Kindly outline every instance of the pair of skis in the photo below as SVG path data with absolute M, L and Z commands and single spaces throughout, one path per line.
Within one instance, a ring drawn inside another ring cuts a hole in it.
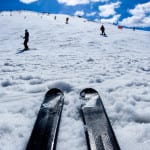
M 83 121 L 84 124 L 86 128 L 85 133 L 87 141 L 87 144 L 88 150 L 120 150 L 119 146 L 114 133 L 111 126 L 109 119 L 107 115 L 101 99 L 97 91 L 91 88 L 88 88 L 81 91 L 80 95 L 81 103 L 82 101 L 81 108 L 81 114 Z M 31 135 L 28 143 L 27 146 L 26 150 L 55 150 L 56 148 L 57 139 L 59 127 L 64 101 L 64 95 L 62 91 L 58 89 L 55 88 L 50 90 L 46 93 L 45 97 L 40 109 Z

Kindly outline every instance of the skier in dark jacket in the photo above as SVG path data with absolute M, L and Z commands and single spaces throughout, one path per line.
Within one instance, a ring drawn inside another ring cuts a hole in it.
M 100 27 L 101 33 L 101 35 L 106 35 L 105 32 L 105 27 L 103 25 Z
M 24 50 L 28 50 L 29 48 L 27 44 L 29 40 L 29 33 L 27 29 L 25 30 L 24 43 Z
M 66 19 L 66 24 L 68 24 L 69 20 L 68 16 Z

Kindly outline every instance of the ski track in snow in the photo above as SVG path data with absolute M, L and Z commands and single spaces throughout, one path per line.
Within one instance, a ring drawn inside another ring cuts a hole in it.
M 128 29 L 118 30 L 116 26 L 105 24 L 107 37 L 100 36 L 99 30 L 100 24 L 86 21 L 87 20 L 75 17 L 70 17 L 69 24 L 65 24 L 66 15 L 57 15 L 57 19 L 53 20 L 55 15 L 45 15 L 29 12 L 13 12 L 11 17 L 9 12 L 2 12 L 0 15 L 0 25 L 1 29 L 0 40 L 0 114 L 0 150 L 20 150 L 25 149 L 44 95 L 48 89 L 55 87 L 62 89 L 65 93 L 65 104 L 63 110 L 58 142 L 57 150 L 87 150 L 83 125 L 78 111 L 80 107 L 79 94 L 82 89 L 86 87 L 91 87 L 97 89 L 101 96 L 119 143 L 122 150 L 148 150 L 150 143 L 150 65 L 150 32 L 142 31 L 133 31 Z M 29 50 L 18 54 L 18 50 L 23 48 L 23 39 L 20 38 L 26 28 L 28 29 L 30 34 Z

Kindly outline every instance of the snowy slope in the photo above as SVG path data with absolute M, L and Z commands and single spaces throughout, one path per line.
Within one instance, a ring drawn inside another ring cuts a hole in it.
M 150 140 L 150 43 L 150 32 L 140 31 L 133 31 L 128 29 L 118 30 L 116 26 L 105 24 L 107 37 L 100 36 L 99 30 L 100 24 L 87 21 L 83 19 L 74 17 L 70 17 L 69 24 L 65 24 L 66 15 L 57 15 L 57 19 L 54 21 L 54 15 L 45 15 L 28 12 L 13 12 L 11 17 L 9 12 L 4 12 L 0 14 L 0 26 L 1 30 L 0 37 L 0 144 L 0 150 L 21 150 L 25 149 L 27 143 L 40 106 L 46 91 L 53 87 L 57 87 L 65 91 L 65 101 L 60 128 L 57 150 L 87 150 L 86 145 L 83 125 L 78 110 L 80 106 L 79 93 L 84 87 L 92 87 L 98 90 L 102 98 L 116 135 L 122 150 L 149 150 Z M 19 54 L 18 50 L 23 48 L 23 39 L 19 36 L 23 36 L 26 28 L 30 31 L 30 40 L 29 44 L 30 50 Z

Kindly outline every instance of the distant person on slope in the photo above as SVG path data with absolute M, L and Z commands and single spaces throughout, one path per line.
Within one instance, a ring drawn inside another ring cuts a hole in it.
M 66 19 L 66 24 L 68 24 L 69 20 L 68 16 Z
M 25 36 L 23 37 L 24 39 L 24 50 L 28 50 L 29 48 L 27 44 L 29 40 L 29 33 L 27 29 L 25 31 Z
M 106 35 L 105 32 L 105 27 L 103 25 L 100 27 L 101 33 L 101 35 Z

